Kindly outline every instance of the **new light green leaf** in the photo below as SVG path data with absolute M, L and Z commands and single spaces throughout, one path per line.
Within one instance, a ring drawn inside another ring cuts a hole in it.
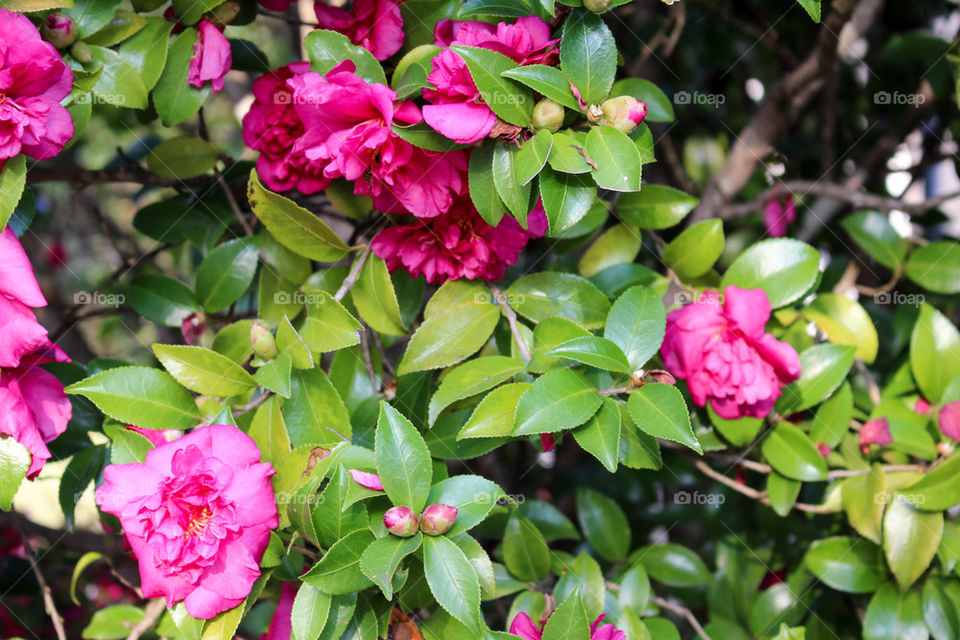
M 257 386 L 257 382 L 248 372 L 225 356 L 199 346 L 170 345 L 154 344 L 153 349 L 154 353 L 168 372 L 183 386 L 199 394 L 224 397 L 239 395 Z

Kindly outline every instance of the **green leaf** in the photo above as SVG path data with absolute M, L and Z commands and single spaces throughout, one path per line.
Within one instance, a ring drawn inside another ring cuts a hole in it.
M 334 31 L 323 29 L 315 29 L 308 34 L 304 40 L 304 49 L 311 64 L 311 70 L 325 75 L 341 62 L 348 59 L 353 61 L 356 67 L 356 74 L 369 83 L 388 84 L 382 66 L 368 50 L 360 46 L 355 45 L 344 35 Z
M 301 256 L 323 262 L 333 262 L 342 258 L 351 250 L 320 218 L 288 199 L 264 188 L 255 170 L 251 170 L 248 186 L 248 197 L 253 211 L 279 243 Z
M 547 352 L 547 356 L 558 356 L 573 360 L 587 365 L 605 370 L 630 374 L 632 370 L 622 350 L 613 342 L 607 339 L 593 336 L 584 336 L 564 342 L 554 347 Z
M 145 109 L 148 103 L 147 90 L 137 69 L 128 62 L 114 50 L 99 46 L 89 46 L 94 60 L 92 64 L 100 67 L 100 72 L 91 92 L 107 104 L 134 109 Z
M 821 19 L 821 0 L 797 0 L 798 2 L 810 16 L 815 23 L 819 23 Z
M 260 385 L 272 391 L 285 398 L 291 397 L 291 387 L 292 357 L 287 353 L 280 353 L 275 359 L 260 367 L 257 371 L 254 376 L 255 381 Z
M 139 623 L 145 616 L 143 609 L 130 605 L 114 605 L 96 611 L 88 624 L 83 630 L 81 637 L 85 640 L 113 640 L 125 638 L 132 627 Z
M 58 7 L 69 7 L 62 12 L 71 18 L 77 25 L 79 38 L 84 39 L 100 30 L 112 20 L 121 0 L 76 0 L 75 2 L 43 7 L 44 9 Z
M 711 578 L 710 572 L 699 556 L 686 547 L 673 543 L 650 545 L 637 550 L 630 557 L 630 563 L 642 563 L 650 577 L 668 586 L 681 588 L 701 586 L 710 582 Z
M 648 184 L 639 192 L 625 194 L 618 198 L 616 204 L 617 213 L 624 222 L 637 226 L 642 229 L 662 229 L 671 227 L 682 221 L 699 203 L 698 198 L 668 186 Z
M 507 293 L 513 307 L 518 313 L 536 322 L 553 317 L 559 317 L 571 320 L 587 329 L 596 329 L 602 327 L 610 307 L 609 300 L 596 286 L 582 277 L 570 274 L 554 272 L 540 272 L 521 277 L 510 286 Z
M 513 435 L 529 435 L 555 432 L 576 427 L 587 421 L 599 408 L 602 400 L 593 385 L 580 373 L 567 369 L 563 369 L 547 373 L 536 380 L 520 399 L 517 406 Z
M 153 444 L 143 435 L 116 424 L 107 424 L 104 429 L 107 436 L 111 439 L 112 443 L 110 450 L 110 464 L 119 464 L 140 463 L 144 462 L 146 453 L 154 448 Z
M 547 621 L 543 631 L 543 637 L 552 640 L 589 640 L 591 636 L 590 624 L 579 595 L 575 593 L 560 604 Z
M 531 383 L 512 383 L 500 386 L 489 393 L 479 402 L 468 420 L 459 431 L 456 439 L 481 438 L 490 438 L 508 436 L 513 433 L 514 419 L 519 401 L 522 395 L 531 387 Z
M 872 593 L 886 580 L 886 573 L 882 551 L 878 546 L 867 540 L 848 537 L 832 537 L 819 540 L 812 544 L 804 557 L 804 566 L 821 581 L 833 589 L 849 593 Z
M 908 246 L 906 240 L 900 235 L 890 223 L 887 216 L 874 211 L 862 211 L 850 215 L 840 223 L 854 241 L 871 257 L 879 263 L 891 270 L 895 270 L 901 266 L 906 257 Z
M 743 289 L 761 288 L 765 291 L 773 308 L 779 308 L 798 300 L 814 285 L 818 278 L 820 255 L 816 249 L 800 241 L 788 238 L 778 238 L 759 242 L 745 251 L 735 260 L 721 280 L 721 288 L 734 285 Z
M 561 173 L 547 167 L 541 173 L 538 181 L 542 202 L 548 220 L 548 235 L 555 236 L 570 229 L 587 215 L 596 200 L 596 187 L 593 182 L 578 176 Z
M 394 575 L 403 559 L 417 550 L 421 544 L 424 537 L 418 531 L 413 537 L 405 538 L 389 535 L 374 541 L 364 552 L 360 559 L 360 567 L 366 577 L 379 587 L 387 600 L 392 600 L 393 596 L 392 582 Z
M 198 33 L 196 29 L 191 27 L 186 29 L 172 41 L 168 50 L 167 59 L 153 93 L 153 102 L 163 124 L 168 127 L 180 124 L 195 115 L 212 91 L 210 83 L 205 83 L 201 89 L 188 84 L 189 67 Z
M 585 151 L 595 165 L 591 172 L 596 183 L 601 187 L 609 190 L 621 192 L 640 192 L 641 186 L 642 162 L 638 148 L 626 134 L 609 125 L 593 126 L 586 136 Z
M 708 272 L 722 253 L 725 241 L 722 222 L 719 218 L 693 224 L 682 232 L 663 248 L 662 260 L 683 280 L 695 278 Z
M 603 336 L 618 345 L 626 355 L 632 369 L 639 369 L 659 350 L 665 334 L 665 310 L 660 297 L 651 289 L 641 286 L 635 286 L 624 292 L 613 304 L 607 317 Z
M 58 498 L 68 530 L 72 531 L 74 527 L 74 514 L 76 505 L 85 490 L 100 474 L 107 460 L 107 449 L 104 445 L 84 448 L 76 453 L 69 462 L 62 476 L 58 489 Z M 8 463 L 0 460 L 0 487 L 4 484 L 5 469 Z M 0 489 L 0 507 L 7 509 L 4 502 L 2 489 Z M 1 441 L 0 450 L 4 449 L 5 441 Z
M 362 269 L 361 274 L 350 293 L 353 302 L 359 314 L 369 326 L 380 333 L 391 335 L 403 335 L 406 331 L 396 294 L 385 261 L 371 253 Z
M 469 361 L 458 366 L 447 373 L 438 389 L 431 399 L 429 407 L 429 425 L 433 425 L 441 412 L 455 402 L 486 391 L 525 371 L 523 364 L 516 359 L 504 356 L 488 356 Z
M 118 50 L 119 55 L 132 66 L 136 69 L 142 80 L 146 90 L 152 90 L 157 84 L 166 63 L 170 41 L 170 34 L 175 24 L 159 16 L 146 17 L 146 24 L 138 33 L 123 43 Z
M 275 467 L 282 458 L 290 452 L 290 441 L 283 418 L 279 398 L 275 396 L 270 398 L 257 409 L 250 427 L 248 433 L 257 445 L 261 452 L 263 461 L 273 463 Z
M 480 609 L 480 591 L 477 573 L 463 552 L 448 538 L 444 536 L 437 537 L 427 537 L 423 540 L 424 570 L 430 590 L 442 608 L 468 627 L 475 633 L 479 634 L 483 624 Z
M 812 439 L 817 443 L 823 443 L 832 448 L 836 447 L 849 431 L 853 413 L 853 395 L 849 384 L 844 382 L 830 397 L 819 406 L 815 415 L 810 433 Z
M 522 183 L 517 164 L 519 151 L 515 146 L 500 142 L 494 146 L 492 170 L 495 188 L 498 194 L 509 210 L 522 226 L 526 227 L 530 204 L 531 185 Z
M 355 531 L 368 528 L 369 519 L 366 507 L 362 502 L 347 503 L 347 498 L 351 489 L 357 485 L 342 464 L 332 474 L 331 479 L 309 512 L 316 538 L 322 547 L 331 546 L 347 535 Z M 377 491 L 373 495 L 382 495 Z
M 469 167 L 469 190 L 471 198 L 478 211 L 488 224 L 495 226 L 499 223 L 506 210 L 506 206 L 498 193 L 495 182 L 493 165 L 495 149 L 499 146 L 492 140 L 487 140 L 472 150 Z
M 547 577 L 550 572 L 550 551 L 543 536 L 534 524 L 517 511 L 513 511 L 509 519 L 503 537 L 503 548 L 504 560 L 509 572 L 520 580 L 537 582 Z
M 901 589 L 906 590 L 925 572 L 936 554 L 944 528 L 943 512 L 925 513 L 918 511 L 901 495 L 895 493 L 892 501 L 886 508 L 883 523 L 883 547 L 889 567 Z
M 196 273 L 196 287 L 197 297 L 203 308 L 212 313 L 224 310 L 243 295 L 253 282 L 258 262 L 258 250 L 254 241 L 244 238 L 228 241 L 212 250 L 203 261 Z
M 631 539 L 631 530 L 626 515 L 617 503 L 607 496 L 587 488 L 580 488 L 577 492 L 577 508 L 578 520 L 587 542 L 603 558 L 612 562 L 624 559 L 629 551 Z
M 301 584 L 298 589 L 292 607 L 291 617 L 292 635 L 295 640 L 316 640 L 323 629 L 330 611 L 331 599 L 330 595 L 321 591 L 309 584 Z
M 328 445 L 351 440 L 352 428 L 346 408 L 326 374 L 319 368 L 300 370 L 293 373 L 291 383 L 291 396 L 283 404 L 283 416 L 292 446 L 297 447 L 308 444 L 321 445 Z
M 64 390 L 69 394 L 83 395 L 93 402 L 103 412 L 118 421 L 152 429 L 187 429 L 196 425 L 201 419 L 193 397 L 166 372 L 146 367 L 120 367 L 103 371 L 69 386 Z
M 673 122 L 675 118 L 674 110 L 672 101 L 662 90 L 649 80 L 638 78 L 625 78 L 615 83 L 610 93 L 611 96 L 629 95 L 645 103 L 649 109 L 644 121 L 661 122 Z
M 856 347 L 855 357 L 871 365 L 876 357 L 879 345 L 877 330 L 871 318 L 860 304 L 843 295 L 831 293 L 821 293 L 802 311 L 804 318 L 815 323 L 833 343 Z
M 573 431 L 573 435 L 578 444 L 586 451 L 590 453 L 600 461 L 609 472 L 614 473 L 618 467 L 621 427 L 620 411 L 615 401 L 609 397 L 603 399 L 601 407 L 597 413 L 582 426 Z
M 589 278 L 612 266 L 632 263 L 642 248 L 642 239 L 637 229 L 628 225 L 619 224 L 612 227 L 599 236 L 596 240 L 583 255 L 578 265 L 578 269 L 581 275 Z
M 911 590 L 901 594 L 892 583 L 887 583 L 879 588 L 869 602 L 863 622 L 863 640 L 926 640 L 929 636 L 924 621 L 920 591 Z
M 825 399 L 839 387 L 846 377 L 853 363 L 856 351 L 855 347 L 823 343 L 808 348 L 800 354 L 801 376 L 798 380 L 784 387 L 782 396 L 776 406 L 783 415 L 812 407 Z
M 224 356 L 208 349 L 197 346 L 170 345 L 154 344 L 152 350 L 166 370 L 183 386 L 199 394 L 224 397 L 239 395 L 257 386 L 257 382 L 247 371 Z
M 192 290 L 184 283 L 160 274 L 140 274 L 130 282 L 127 291 L 130 305 L 142 316 L 158 324 L 169 327 L 179 327 L 188 316 L 200 310 Z
M 910 362 L 913 376 L 924 396 L 932 403 L 938 402 L 952 380 L 960 376 L 960 332 L 940 311 L 928 304 L 922 304 L 918 318 L 912 332 L 910 342 Z
M 31 464 L 31 454 L 25 447 L 11 437 L 0 438 L 0 510 L 10 511 L 14 497 Z
M 798 497 L 802 484 L 800 481 L 790 479 L 774 471 L 772 471 L 767 477 L 766 489 L 771 508 L 781 517 L 786 517 L 791 511 Z
M 482 348 L 493 332 L 501 314 L 497 307 L 485 301 L 481 297 L 459 302 L 448 307 L 429 317 L 411 337 L 397 370 L 398 375 L 444 367 L 460 362 Z M 469 285 L 471 291 L 475 290 L 478 295 L 485 295 L 485 289 L 478 285 Z
M 444 152 L 465 148 L 467 146 L 458 144 L 440 134 L 423 121 L 407 126 L 393 125 L 392 130 L 398 136 L 415 146 L 429 151 Z
M 874 463 L 869 472 L 854 476 L 843 481 L 842 490 L 842 498 L 844 510 L 852 527 L 864 537 L 878 544 L 882 543 L 882 517 L 887 499 L 885 474 L 882 465 Z
M 579 10 L 570 15 L 564 23 L 560 48 L 561 69 L 579 90 L 586 103 L 597 103 L 607 96 L 613 84 L 617 65 L 617 52 L 615 40 L 609 28 L 599 16 L 586 10 Z
M 502 75 L 504 72 L 520 66 L 511 59 L 499 52 L 484 48 L 455 45 L 450 48 L 463 58 L 471 76 L 485 102 L 495 114 L 508 123 L 523 127 L 529 126 L 531 122 L 531 115 L 534 105 L 531 91 L 526 87 Z
M 553 138 L 549 131 L 540 130 L 537 134 L 524 142 L 516 155 L 516 171 L 518 179 L 521 185 L 528 185 L 545 167 L 553 145 Z
M 923 587 L 923 605 L 924 619 L 931 634 L 935 640 L 949 640 L 960 636 L 960 613 L 945 592 L 939 581 L 931 578 L 925 581 Z
M 398 99 L 402 100 L 420 94 L 420 90 L 430 85 L 426 79 L 432 69 L 432 60 L 443 50 L 439 46 L 432 44 L 424 44 L 415 47 L 405 54 L 397 63 L 391 78 L 391 87 L 396 91 Z
M 201 175 L 206 173 L 215 167 L 218 159 L 218 150 L 209 142 L 200 138 L 187 136 L 182 136 L 165 140 L 154 147 L 147 159 L 148 168 L 154 173 L 168 178 L 185 179 Z
M 725 420 L 716 415 L 712 407 L 708 404 L 706 408 L 711 422 L 717 431 L 727 440 L 737 447 L 745 447 L 753 442 L 763 427 L 763 420 L 747 416 L 733 420 Z
M 381 402 L 375 438 L 375 452 L 378 472 L 385 490 L 395 506 L 408 506 L 416 512 L 422 511 L 431 487 L 433 473 L 430 453 L 420 433 L 406 418 L 390 405 Z
M 926 289 L 938 293 L 949 294 L 960 293 L 960 249 L 956 241 L 942 241 L 928 244 L 912 251 L 905 265 L 905 272 L 909 278 Z
M 554 144 L 548 161 L 551 167 L 556 171 L 568 174 L 581 174 L 590 173 L 593 167 L 587 160 L 585 149 L 586 134 L 568 129 L 554 134 Z
M 369 587 L 373 584 L 360 570 L 360 557 L 375 539 L 373 535 L 367 528 L 351 532 L 330 547 L 319 562 L 300 578 L 303 582 L 331 595 L 346 595 Z
M 459 508 L 457 519 L 447 535 L 455 536 L 471 529 L 485 519 L 504 495 L 503 490 L 493 482 L 482 477 L 474 475 L 458 475 L 441 481 L 431 487 L 426 504 L 445 504 Z
M 780 422 L 764 439 L 761 446 L 762 453 L 773 468 L 786 477 L 803 481 L 812 481 L 825 480 L 827 476 L 827 466 L 816 446 L 806 433 L 790 423 Z
M 570 81 L 565 73 L 554 67 L 537 64 L 532 64 L 505 70 L 501 75 L 516 81 L 532 89 L 536 92 L 566 107 L 581 112 L 579 105 L 570 88 Z
M 307 311 L 308 316 L 299 332 L 312 353 L 317 354 L 343 349 L 360 343 L 358 331 L 363 331 L 362 325 L 330 294 L 319 290 L 310 290 L 306 293 L 308 298 Z
M 284 316 L 280 322 L 276 337 L 276 341 L 277 347 L 280 353 L 286 353 L 291 359 L 292 367 L 299 369 L 312 369 L 314 364 L 312 353 L 300 335 L 293 327 L 288 317 Z M 249 329 L 247 335 L 247 342 L 249 342 Z
M 641 387 L 631 393 L 628 403 L 629 412 L 636 426 L 642 431 L 656 437 L 677 442 L 699 453 L 703 452 L 701 445 L 694 433 L 690 421 L 688 409 L 680 392 L 675 386 L 659 383 L 651 383 Z
M 899 490 L 898 493 L 910 504 L 921 510 L 934 512 L 949 509 L 960 502 L 960 455 L 951 457 L 924 473 L 920 479 Z
M 24 190 L 26 181 L 26 163 L 24 154 L 20 154 L 6 161 L 0 174 L 0 233 L 5 229 L 20 200 Z

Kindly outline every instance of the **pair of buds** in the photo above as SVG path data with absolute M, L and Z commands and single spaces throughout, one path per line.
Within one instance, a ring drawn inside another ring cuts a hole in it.
M 443 504 L 430 504 L 419 516 L 408 506 L 395 506 L 388 510 L 383 517 L 384 524 L 390 533 L 399 537 L 411 537 L 419 530 L 425 534 L 434 536 L 443 534 L 450 530 L 458 515 L 458 508 Z

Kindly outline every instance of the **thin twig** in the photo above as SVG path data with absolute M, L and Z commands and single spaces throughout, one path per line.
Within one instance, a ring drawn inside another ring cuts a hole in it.
M 365 367 L 368 375 L 372 390 L 376 392 L 380 391 L 380 386 L 378 382 L 372 359 L 370 348 L 370 342 L 369 335 L 365 326 L 358 331 L 360 341 L 361 351 Z
M 25 527 L 23 523 L 23 518 L 22 514 L 17 514 L 21 517 L 16 518 L 16 522 L 20 533 L 24 549 L 27 559 L 40 587 L 46 611 L 52 622 L 58 639 L 63 640 L 67 639 L 62 619 L 56 608 L 50 589 L 40 569 Z
M 243 212 L 235 196 L 224 179 L 219 169 L 214 169 L 217 181 L 225 194 L 231 207 L 242 226 L 247 237 L 255 235 L 253 229 L 244 216 Z
M 711 637 L 707 634 L 705 630 L 694 615 L 688 608 L 657 596 L 651 596 L 649 601 L 660 607 L 668 610 L 686 619 L 696 632 L 699 637 L 703 640 L 711 640 Z
M 355 261 L 350 271 L 340 287 L 333 297 L 333 299 L 338 301 L 342 300 L 353 287 L 359 279 L 363 268 L 371 252 L 371 245 L 367 244 L 360 255 Z
M 598 391 L 599 396 L 613 396 L 618 395 L 623 393 L 627 393 L 635 389 L 634 387 L 618 387 L 614 388 L 611 388 Z
M 164 598 L 158 598 L 150 601 L 145 610 L 145 617 L 133 627 L 130 633 L 127 637 L 127 640 L 139 640 L 140 637 L 154 626 L 166 608 Z
M 491 284 L 489 287 L 495 301 L 503 310 L 507 318 L 512 333 L 525 364 L 529 362 L 532 356 L 531 351 L 520 331 L 519 325 L 516 313 L 509 304 L 506 295 L 501 290 Z

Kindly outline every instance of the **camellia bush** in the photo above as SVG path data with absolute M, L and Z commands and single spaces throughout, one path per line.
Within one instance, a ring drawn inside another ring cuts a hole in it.
M 948 220 L 959 193 L 931 170 L 953 165 L 958 133 L 953 7 L 886 7 L 872 0 L 662 3 L 651 0 L 303 0 L 3 0 L 0 17 L 0 629 L 3 637 L 55 639 L 525 640 L 948 640 L 960 638 L 960 330 L 960 248 Z

